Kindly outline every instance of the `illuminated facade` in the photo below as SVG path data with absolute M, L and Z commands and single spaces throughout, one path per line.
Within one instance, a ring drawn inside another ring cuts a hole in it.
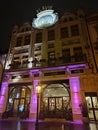
M 12 31 L 12 35 L 10 45 L 10 47 L 7 59 L 4 77 L 2 84 L 1 94 L 0 101 L 0 111 L 2 118 L 18 117 L 19 118 L 29 118 L 36 119 L 36 108 L 37 104 L 36 85 L 41 82 L 42 89 L 39 100 L 40 100 L 39 109 L 39 119 L 53 118 L 57 118 L 76 121 L 81 121 L 88 116 L 90 120 L 98 120 L 98 102 L 97 98 L 98 94 L 98 65 L 96 65 L 97 61 L 95 61 L 97 55 L 93 50 L 92 45 L 95 40 L 92 33 L 93 32 L 88 29 L 92 29 L 96 35 L 97 39 L 98 34 L 95 28 L 97 26 L 97 22 L 91 23 L 91 17 L 85 19 L 85 13 L 79 8 L 75 14 L 71 12 L 67 12 L 60 18 L 56 24 L 50 27 L 42 29 L 36 29 L 32 27 L 29 23 L 24 23 L 21 27 L 15 26 Z M 85 104 L 88 106 L 84 108 Z
M 3 75 L 3 70 L 5 63 L 6 58 L 6 54 L 1 54 L 0 57 L 0 86 L 1 88 L 1 84 Z
M 2 63 L 0 60 L 0 84 L 1 82 L 2 72 L 3 68 Z

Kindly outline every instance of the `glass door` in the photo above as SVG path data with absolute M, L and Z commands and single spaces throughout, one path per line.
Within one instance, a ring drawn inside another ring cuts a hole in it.
M 49 107 L 48 105 L 49 115 L 52 117 L 62 117 L 63 115 L 62 111 L 63 113 L 63 97 L 49 97 L 48 99 Z
M 96 96 L 92 94 L 93 95 L 89 94 L 91 95 L 87 95 L 86 98 L 87 105 L 88 109 L 88 115 L 90 120 L 95 120 L 96 121 L 97 120 L 98 122 L 98 100 L 97 96 Z
M 43 118 L 65 118 L 67 119 L 69 112 L 71 109 L 71 99 L 69 90 L 68 85 L 67 85 L 62 81 L 59 83 L 56 82 L 58 81 L 54 81 L 53 83 L 53 81 L 49 84 L 50 83 L 46 84 L 43 84 L 44 88 L 44 90 L 41 96 L 42 96 L 41 100 L 40 109 L 40 117 Z M 72 116 L 72 111 L 71 114 Z
M 29 87 L 24 86 L 20 86 L 18 87 L 10 87 L 9 90 L 9 94 L 7 106 L 6 110 L 8 117 L 23 117 L 24 116 L 24 112 L 27 117 L 29 116 L 30 102 L 31 92 L 29 88 Z
M 19 100 L 20 99 L 14 99 L 13 106 L 13 116 L 16 117 L 17 117 L 18 112 Z

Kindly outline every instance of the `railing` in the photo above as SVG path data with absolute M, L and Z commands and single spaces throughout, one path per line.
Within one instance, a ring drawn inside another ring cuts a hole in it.
M 23 62 L 24 63 L 18 62 L 10 64 L 10 69 L 17 69 L 26 68 L 30 68 L 28 67 L 30 63 L 31 65 L 32 63 L 32 68 L 38 68 L 53 67 L 66 65 L 77 64 L 83 63 L 87 63 L 87 59 L 85 54 L 81 54 L 83 55 L 79 55 L 67 57 L 62 56 L 62 57 L 51 59 L 45 60 L 47 59 L 42 59 L 39 61 L 35 60 L 31 62 L 27 61 Z

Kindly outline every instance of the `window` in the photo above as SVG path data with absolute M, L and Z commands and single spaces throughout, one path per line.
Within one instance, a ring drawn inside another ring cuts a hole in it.
M 36 43 L 38 43 L 42 42 L 42 33 L 40 32 L 41 33 L 37 33 L 36 36 Z
M 67 18 L 65 18 L 63 22 L 66 22 L 64 23 L 68 22 Z
M 62 50 L 62 53 L 63 63 L 69 63 L 71 59 L 70 54 L 70 49 L 66 49 Z
M 82 48 L 81 47 L 77 47 L 75 48 L 74 49 L 74 57 L 76 62 L 84 61 L 84 59 L 85 61 L 84 56 L 82 52 Z
M 51 52 L 49 52 L 48 55 L 49 59 L 54 59 L 55 57 L 55 52 L 53 51 Z
M 25 49 L 17 50 L 14 51 L 14 54 L 27 53 L 28 52 L 28 48 Z
M 75 69 L 71 70 L 71 74 L 73 74 L 84 73 L 84 69 L 80 68 L 81 69 Z
M 73 18 L 71 17 L 69 17 L 69 21 L 73 21 Z
M 24 45 L 26 45 L 30 44 L 30 35 L 26 36 L 25 37 L 25 41 Z
M 71 32 L 72 36 L 78 36 L 79 34 L 79 30 L 78 25 L 75 25 L 71 26 Z
M 21 46 L 22 41 L 22 37 L 18 37 L 17 40 L 16 47 Z
M 68 37 L 68 28 L 66 27 L 60 29 L 61 38 L 64 38 Z
M 65 57 L 69 57 L 70 55 L 70 49 L 65 49 L 63 50 L 62 51 L 62 55 Z
M 35 46 L 35 51 L 41 51 L 41 45 L 37 45 L 39 46 Z
M 65 75 L 65 71 L 51 72 L 53 71 L 44 73 L 44 76 L 54 76 L 61 75 Z
M 48 65 L 51 66 L 55 66 L 56 64 L 55 52 L 53 51 L 49 52 L 48 53 Z
M 19 57 L 14 57 L 14 60 L 19 60 Z
M 49 30 L 48 33 L 48 41 L 55 40 L 55 31 L 53 30 Z
M 54 43 L 50 43 L 52 44 L 48 44 L 48 50 L 50 48 L 54 48 Z
M 98 50 L 98 41 L 94 43 L 94 49 L 97 50 Z
M 75 47 L 74 50 L 74 55 L 78 55 L 82 54 L 82 47 Z
M 21 58 L 23 59 L 27 59 L 28 57 L 28 55 L 25 55 Z
M 98 36 L 98 24 L 94 26 L 94 28 Z

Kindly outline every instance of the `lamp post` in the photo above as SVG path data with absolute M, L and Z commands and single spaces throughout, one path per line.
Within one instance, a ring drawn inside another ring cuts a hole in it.
M 41 85 L 39 83 L 36 87 L 37 99 L 37 108 L 36 117 L 35 130 L 38 130 L 39 128 L 39 124 L 38 120 L 39 116 L 39 95 L 41 91 Z

